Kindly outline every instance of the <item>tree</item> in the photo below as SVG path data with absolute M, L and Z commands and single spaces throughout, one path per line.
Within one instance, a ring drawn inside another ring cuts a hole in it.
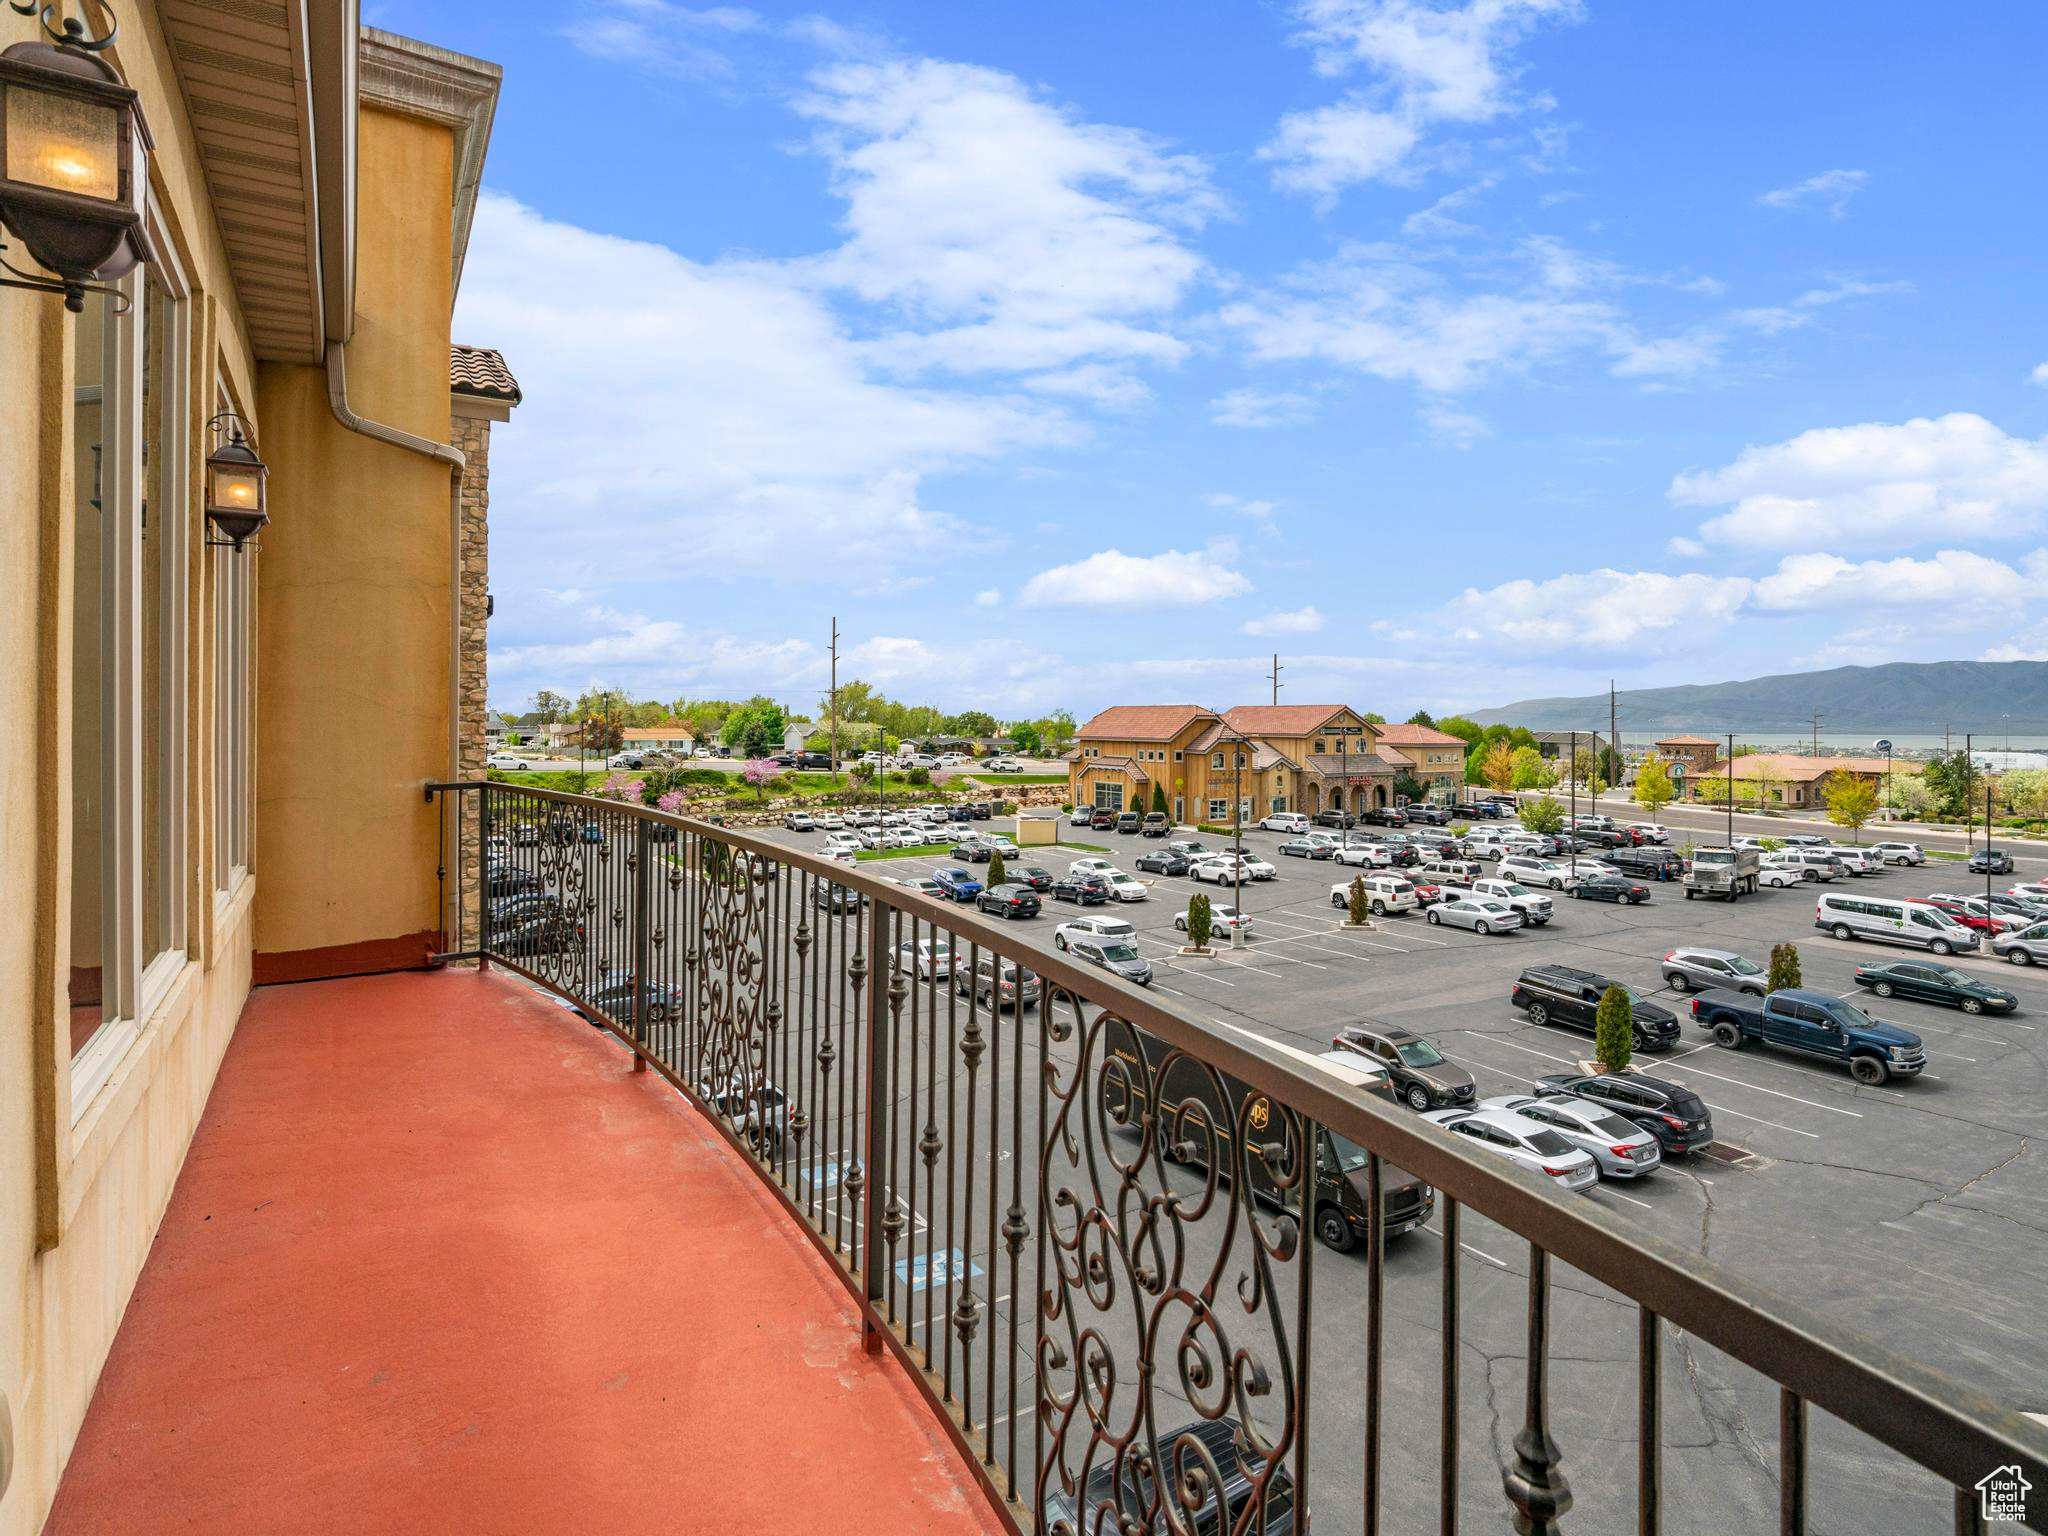
M 1418 709 L 1415 713 L 1410 716 L 1405 723 L 1411 725 L 1431 729 L 1438 729 L 1437 724 L 1427 710 Z
M 858 680 L 847 680 L 838 685 L 836 694 L 829 692 L 820 698 L 818 714 L 824 718 L 830 718 L 834 712 L 834 700 L 836 696 L 838 718 L 842 721 L 862 721 L 870 719 L 877 697 L 871 684 Z
M 1521 823 L 1529 830 L 1547 836 L 1555 835 L 1562 830 L 1565 814 L 1563 804 L 1551 795 L 1540 795 L 1523 803 L 1520 812 Z
M 1168 811 L 1168 804 L 1163 785 L 1155 782 L 1152 788 L 1150 810 L 1154 813 L 1165 815 Z
M 533 713 L 539 716 L 540 723 L 546 725 L 557 724 L 569 718 L 572 702 L 562 695 L 543 688 L 535 694 L 533 700 Z
M 992 852 L 989 862 L 986 883 L 990 889 L 1005 882 L 1007 877 L 1006 865 L 1000 852 Z
M 781 748 L 786 727 L 786 718 L 781 706 L 764 696 L 757 695 L 734 708 L 725 718 L 720 734 L 722 742 L 749 758 L 764 757 Z
M 607 716 L 601 713 L 587 715 L 582 718 L 581 739 L 586 748 L 601 755 L 608 756 L 619 751 L 623 741 L 623 723 L 617 715 Z
M 1384 716 L 1375 712 L 1367 712 L 1360 717 L 1364 722 L 1370 725 L 1383 725 L 1387 723 Z
M 1410 803 L 1419 804 L 1427 800 L 1428 790 L 1409 770 L 1403 769 L 1396 776 L 1393 788 L 1397 799 L 1404 799 Z
M 766 788 L 779 774 L 779 765 L 767 758 L 753 758 L 746 763 L 742 771 L 744 782 L 756 790 L 757 801 L 765 800 Z
M 1196 893 L 1191 897 L 1187 911 L 1186 926 L 1190 946 L 1196 949 L 1207 948 L 1212 929 L 1212 914 L 1210 901 L 1206 894 Z
M 1960 748 L 1948 754 L 1937 754 L 1924 766 L 1920 778 L 1930 796 L 1932 812 L 1944 820 L 1960 820 L 1970 810 L 1975 773 L 1967 753 Z
M 1784 942 L 1773 946 L 1770 953 L 1766 984 L 1772 992 L 1788 988 L 1800 988 L 1803 984 L 1801 961 L 1796 944 Z
M 1518 790 L 1548 787 L 1556 782 L 1556 774 L 1534 746 L 1513 748 L 1509 759 L 1511 766 L 1511 787 Z
M 1047 750 L 1057 753 L 1064 750 L 1074 737 L 1076 724 L 1070 712 L 1063 710 L 1056 710 L 1037 721 L 1042 743 Z
M 1458 738 L 1470 745 L 1480 740 L 1482 735 L 1482 728 L 1475 723 L 1462 717 L 1445 717 L 1434 722 L 1435 729 Z
M 1008 735 L 1018 751 L 1027 756 L 1039 756 L 1041 744 L 1040 732 L 1034 721 L 1015 721 L 1008 727 Z
M 1353 924 L 1364 925 L 1370 920 L 1370 899 L 1362 876 L 1356 876 L 1351 883 L 1348 894 L 1349 919 Z
M 1645 760 L 1638 768 L 1635 784 L 1635 800 L 1655 818 L 1676 796 L 1676 788 L 1664 759 L 1653 755 Z
M 1881 800 L 1887 809 L 1897 815 L 1919 817 L 1929 815 L 1933 808 L 1933 796 L 1916 773 L 1896 773 L 1882 791 Z
M 1496 791 L 1505 791 L 1513 787 L 1515 776 L 1514 752 L 1503 738 L 1496 738 L 1484 751 L 1480 764 L 1481 780 Z
M 2000 789 L 2006 804 L 2020 817 L 2030 820 L 2048 818 L 2048 769 L 2022 769 L 2008 772 L 2000 779 Z
M 1876 814 L 1879 788 L 1871 777 L 1835 772 L 1827 776 L 1820 787 L 1829 819 L 1834 824 L 1851 828 L 1860 842 L 1860 831 Z
M 1633 1039 L 1633 1009 L 1627 992 L 1618 985 L 1610 984 L 1602 996 L 1596 1010 L 1595 1057 L 1608 1072 L 1620 1072 L 1626 1068 L 1632 1055 Z
M 985 712 L 969 710 L 950 717 L 945 723 L 949 733 L 974 738 L 992 737 L 997 734 L 998 726 L 994 717 Z
M 1594 781 L 1599 773 L 1596 753 L 1590 745 L 1581 745 L 1573 754 L 1571 764 L 1572 777 L 1579 783 L 1583 785 Z

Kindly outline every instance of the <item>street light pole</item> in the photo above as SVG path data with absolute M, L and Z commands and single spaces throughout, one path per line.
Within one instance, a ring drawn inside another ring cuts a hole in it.
M 1733 773 L 1734 751 L 1733 731 L 1727 734 L 1726 817 L 1726 837 L 1728 849 L 1733 850 L 1733 836 L 1732 825 L 1734 794 L 1734 780 Z
M 1240 732 L 1235 738 L 1233 783 L 1234 891 L 1234 905 L 1236 917 L 1231 927 L 1231 946 L 1234 951 L 1243 949 L 1243 930 L 1244 911 L 1242 891 L 1243 883 L 1242 854 L 1243 807 L 1242 782 L 1244 763 L 1244 738 Z
M 1578 734 L 1575 730 L 1570 733 L 1569 777 L 1568 777 L 1571 812 L 1567 827 L 1568 846 L 1570 850 L 1570 869 L 1572 878 L 1576 881 L 1576 845 L 1577 841 L 1576 814 L 1576 791 L 1577 787 L 1576 764 L 1576 739 Z

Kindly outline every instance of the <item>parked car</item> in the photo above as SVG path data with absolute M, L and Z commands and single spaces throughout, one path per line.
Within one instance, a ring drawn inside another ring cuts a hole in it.
M 983 892 L 983 885 L 968 870 L 948 867 L 935 871 L 932 877 L 937 883 L 946 897 L 955 902 L 971 902 Z
M 1250 916 L 1229 905 L 1213 904 L 1211 910 L 1212 933 L 1228 935 L 1233 932 L 1249 933 L 1254 926 Z M 1184 911 L 1176 914 L 1173 920 L 1174 930 L 1182 932 L 1187 932 L 1187 915 Z
M 1981 902 L 1972 903 L 1968 898 L 1948 895 L 1929 895 L 1925 901 L 1957 923 L 1978 933 L 1981 943 L 2015 925 L 2008 923 L 2005 919 L 1991 915 Z
M 1432 924 L 1446 924 L 1465 928 L 1482 935 L 1511 933 L 1523 926 L 1522 915 L 1497 899 L 1462 897 L 1438 902 L 1428 907 L 1427 920 Z
M 1922 947 L 1943 956 L 1979 948 L 1979 934 L 1936 904 L 1920 900 L 1864 898 L 1825 892 L 1817 897 L 1814 927 L 1830 932 L 1838 941 L 1862 938 Z
M 1573 1073 L 1548 1074 L 1539 1079 L 1539 1086 L 1548 1093 L 1569 1094 L 1612 1112 L 1656 1136 L 1665 1157 L 1689 1154 L 1711 1144 L 1714 1135 L 1708 1107 L 1690 1087 L 1636 1072 L 1592 1075 Z
M 1165 838 L 1171 830 L 1172 824 L 1166 813 L 1154 811 L 1146 814 L 1140 829 L 1141 835 L 1150 838 Z
M 1847 872 L 1831 857 L 1812 850 L 1783 849 L 1762 854 L 1759 861 L 1762 870 L 1778 869 L 1794 873 L 1807 882 L 1831 882 Z
M 1362 819 L 1368 823 L 1390 827 L 1405 827 L 1409 819 L 1405 811 L 1397 807 L 1377 807 L 1368 811 Z
M 1525 928 L 1545 926 L 1554 916 L 1554 898 L 1531 891 L 1513 880 L 1488 877 L 1474 880 L 1463 886 L 1447 885 L 1440 888 L 1446 897 L 1466 896 L 1489 898 L 1502 901 L 1523 916 Z
M 1387 1074 L 1395 1096 L 1419 1112 L 1471 1103 L 1475 1091 L 1474 1080 L 1467 1070 L 1446 1059 L 1430 1040 L 1399 1026 L 1366 1024 L 1342 1027 L 1332 1039 L 1333 1048 L 1366 1057 L 1381 1067 Z
M 1549 1178 L 1563 1188 L 1581 1192 L 1598 1184 L 1598 1169 L 1590 1154 L 1573 1146 L 1556 1129 L 1503 1109 L 1455 1108 L 1426 1112 L 1424 1118 L 1473 1141 L 1517 1166 Z
M 918 979 L 947 979 L 958 957 L 950 945 L 930 938 L 906 940 L 897 946 L 893 963 L 895 969 L 914 975 Z
M 1273 812 L 1259 821 L 1258 826 L 1263 830 L 1297 835 L 1305 833 L 1311 828 L 1309 818 L 1301 812 Z
M 1552 1024 L 1589 1035 L 1594 1034 L 1599 1003 L 1610 986 L 1621 985 L 1598 973 L 1560 964 L 1546 964 L 1525 968 L 1510 990 L 1510 1005 L 1523 1009 L 1532 1025 Z M 1680 1031 L 1676 1014 L 1622 984 L 1632 1006 L 1632 1044 L 1637 1052 L 1654 1053 L 1669 1050 L 1679 1039 Z
M 979 955 L 972 966 L 956 966 L 953 973 L 954 988 L 962 996 L 971 995 L 978 1002 L 994 1007 L 1022 1008 L 1034 1005 L 1039 1000 L 1042 984 L 1036 973 L 1024 974 L 1016 962 L 989 954 Z
M 1880 873 L 1884 863 L 1872 848 L 1854 845 L 1827 844 L 1817 850 L 1832 857 L 1853 875 L 1866 875 Z
M 1887 863 L 1904 866 L 1916 866 L 1924 863 L 1926 859 L 1925 851 L 1916 843 L 1900 841 L 1883 841 L 1872 845 L 1872 851 L 1877 854 Z
M 994 851 L 991 845 L 976 839 L 971 839 L 956 844 L 951 848 L 949 856 L 954 859 L 972 863 L 985 863 L 989 861 Z
M 1574 1094 L 1547 1094 L 1540 1097 L 1510 1094 L 1481 1101 L 1478 1108 L 1508 1111 L 1552 1128 L 1573 1146 L 1591 1156 L 1601 1176 L 1636 1180 L 1658 1170 L 1662 1166 L 1661 1144 L 1654 1134 Z
M 2027 926 L 2036 919 L 2032 907 L 2023 907 L 2011 898 L 1962 893 L 1936 892 L 1924 898 L 1962 921 L 1967 921 L 1963 914 L 1991 923 L 1994 927 L 1978 929 L 1989 938 L 1999 933 Z
M 487 759 L 487 768 L 510 772 L 533 772 L 537 766 L 537 759 L 523 754 L 507 751 L 501 751 L 490 754 Z
M 1364 881 L 1369 915 L 1376 916 L 1413 912 L 1420 904 L 1415 888 L 1410 882 L 1398 876 L 1373 874 L 1356 878 Z M 1352 881 L 1344 881 L 1330 886 L 1330 901 L 1333 908 L 1344 909 L 1349 907 Z
M 1198 1419 L 1160 1432 L 1157 1455 L 1172 1481 L 1174 1468 L 1205 1464 L 1216 1467 L 1222 1487 L 1205 1495 L 1199 1511 L 1180 1511 L 1177 1528 L 1157 1523 L 1155 1530 L 1184 1529 L 1196 1536 L 1221 1536 L 1242 1531 L 1247 1536 L 1290 1536 L 1307 1529 L 1306 1508 L 1297 1515 L 1294 1481 L 1283 1459 L 1265 1482 L 1263 1510 L 1250 1508 L 1260 1493 L 1240 1441 L 1241 1429 L 1229 1418 Z M 1162 1487 L 1148 1444 L 1141 1438 L 1122 1459 L 1103 1454 L 1094 1459 L 1078 1505 L 1054 1480 L 1043 1502 L 1043 1529 L 1091 1533 L 1116 1528 L 1117 1512 L 1144 1509 Z
M 1115 825 L 1118 812 L 1098 806 L 1092 811 L 1088 824 L 1092 830 L 1112 830 Z
M 784 826 L 786 830 L 808 833 L 817 830 L 817 825 L 810 812 L 798 810 L 787 813 L 784 818 Z
M 1068 940 L 1067 952 L 1081 962 L 1105 969 L 1120 978 L 1141 986 L 1149 986 L 1153 978 L 1152 967 L 1131 944 L 1079 937 Z
M 1136 835 L 1141 831 L 1142 819 L 1139 813 L 1134 810 L 1126 810 L 1118 815 L 1115 826 L 1113 830 L 1122 835 Z
M 1040 897 L 1029 887 L 1022 884 L 1005 882 L 982 891 L 976 898 L 976 910 L 1008 919 L 1034 917 L 1041 911 Z
M 1619 874 L 1609 874 L 1580 880 L 1569 892 L 1574 898 L 1637 905 L 1648 901 L 1651 893 L 1646 886 Z
M 1127 943 L 1136 941 L 1136 928 L 1129 922 L 1121 917 L 1084 915 L 1062 923 L 1053 930 L 1053 946 L 1062 952 L 1077 938 L 1109 943 Z
M 2007 851 L 1994 847 L 1987 847 L 1974 853 L 1967 864 L 1970 873 L 2004 874 L 2014 872 L 2015 863 Z
M 828 833 L 824 845 L 824 852 L 829 856 L 835 856 L 842 853 L 851 854 L 863 848 L 864 844 L 862 836 L 855 832 L 839 831 Z
M 1968 1014 L 2009 1013 L 2017 1009 L 2019 999 L 2011 991 L 1982 982 L 1955 968 L 1927 962 L 1895 961 L 1857 966 L 1852 979 L 1882 998 L 1897 997 L 1956 1006 Z
M 1022 865 L 1008 868 L 1008 875 L 1012 882 L 1025 885 L 1035 892 L 1042 895 L 1049 892 L 1054 882 L 1054 877 L 1050 871 L 1035 865 Z
M 777 1151 L 794 1120 L 794 1109 L 778 1086 L 766 1080 L 751 1080 L 739 1073 L 706 1091 L 706 1098 L 710 1107 L 729 1122 L 757 1153 L 765 1155 Z
M 2015 932 L 2010 932 L 1996 936 L 1991 941 L 1991 952 L 2016 965 L 2048 964 L 2048 920 Z
M 1101 857 L 1089 856 L 1074 860 L 1070 866 L 1070 872 L 1077 875 L 1092 874 L 1104 875 L 1121 872 L 1113 860 Z
M 1216 852 L 1198 840 L 1175 840 L 1167 843 L 1166 847 L 1169 852 L 1177 853 L 1187 858 L 1192 862 L 1202 856 Z
M 1667 952 L 1662 963 L 1662 972 L 1666 985 L 1676 992 L 1723 987 L 1763 997 L 1767 989 L 1766 970 L 1754 962 L 1734 951 L 1681 945 Z
M 1342 830 L 1348 830 L 1358 825 L 1358 818 L 1351 813 L 1338 808 L 1329 808 L 1317 812 L 1312 819 L 1315 826 L 1336 828 Z
M 1315 860 L 1329 860 L 1333 855 L 1334 849 L 1328 844 L 1312 842 L 1305 838 L 1291 838 L 1278 844 L 1277 851 L 1280 855 Z
M 1635 835 L 1638 845 L 1667 845 L 1671 839 L 1669 829 L 1657 824 L 1632 823 L 1627 825 L 1626 829 Z
M 1100 876 L 1107 882 L 1112 898 L 1120 902 L 1132 902 L 1150 899 L 1149 887 L 1129 874 L 1118 871 Z
M 1068 813 L 1068 820 L 1070 825 L 1078 827 L 1091 827 L 1094 813 L 1094 807 L 1076 804 Z
M 1654 847 L 1618 848 L 1607 855 L 1605 861 L 1620 874 L 1638 879 L 1668 882 L 1681 879 L 1684 868 L 1683 858 L 1675 851 Z
M 981 771 L 996 773 L 1022 773 L 1023 765 L 1014 757 L 1000 756 L 990 760 L 981 766 Z
M 1099 875 L 1070 873 L 1066 876 L 1055 880 L 1050 888 L 1049 893 L 1053 900 L 1074 902 L 1082 906 L 1099 905 L 1108 902 L 1111 898 L 1108 882 Z
M 1725 988 L 1694 995 L 1689 1008 L 1695 1023 L 1710 1030 L 1717 1045 L 1736 1050 L 1753 1041 L 1782 1050 L 1844 1062 L 1857 1081 L 1868 1086 L 1880 1085 L 1894 1077 L 1913 1077 L 1925 1069 L 1925 1056 L 1921 1038 L 1909 1031 L 1874 1019 L 1852 1004 L 1821 990 L 1781 989 L 1758 1000 Z
M 1558 891 L 1566 890 L 1578 877 L 1568 865 L 1548 859 L 1517 854 L 1506 854 L 1498 861 L 1497 872 L 1501 878 L 1513 879 L 1528 886 L 1539 886 Z
M 1333 853 L 1334 860 L 1337 864 L 1365 868 L 1386 868 L 1392 865 L 1391 849 L 1386 845 L 1376 842 L 1348 842 Z
M 836 882 L 819 882 L 815 887 L 813 901 L 816 906 L 832 912 L 861 910 L 866 904 L 866 896 Z
M 1186 875 L 1190 861 L 1184 856 L 1168 850 L 1158 850 L 1140 854 L 1134 861 L 1138 871 L 1174 876 Z

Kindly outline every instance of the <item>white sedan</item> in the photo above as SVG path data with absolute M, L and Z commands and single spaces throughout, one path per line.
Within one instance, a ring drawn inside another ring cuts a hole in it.
M 1145 883 L 1119 871 L 1104 875 L 1112 896 L 1121 903 L 1145 900 L 1149 898 L 1149 889 Z
M 1225 933 L 1237 931 L 1248 933 L 1253 929 L 1252 918 L 1233 907 L 1225 905 L 1215 905 L 1211 909 L 1212 933 Z M 1178 931 L 1187 932 L 1187 917 L 1185 911 L 1175 915 L 1172 926 Z
M 1077 876 L 1091 874 L 1098 874 L 1106 877 L 1124 873 L 1108 859 L 1090 856 L 1074 860 L 1070 867 L 1071 873 Z
M 537 760 L 515 753 L 502 751 L 490 754 L 487 760 L 488 767 L 504 771 L 528 772 L 535 770 Z
M 1441 901 L 1429 907 L 1426 916 L 1430 924 L 1448 924 L 1465 928 L 1482 935 L 1511 932 L 1523 926 L 1523 916 L 1502 902 L 1488 898 L 1461 897 Z
M 887 830 L 887 846 L 895 848 L 913 848 L 923 846 L 931 840 L 929 833 L 921 827 L 902 826 Z

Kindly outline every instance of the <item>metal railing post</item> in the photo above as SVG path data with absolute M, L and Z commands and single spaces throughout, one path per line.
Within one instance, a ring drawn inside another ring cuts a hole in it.
M 489 971 L 491 944 L 491 903 L 488 891 L 492 820 L 491 807 L 491 786 L 486 781 L 478 790 L 478 817 L 479 859 L 476 876 L 479 899 L 478 966 L 480 971 Z M 458 814 L 455 903 L 459 933 L 461 929 L 465 871 Z M 454 796 L 459 809 L 461 797 L 459 789 Z
M 645 1047 L 648 1037 L 648 972 L 651 966 L 650 919 L 651 886 L 649 877 L 652 849 L 651 824 L 645 817 L 635 817 L 635 847 L 633 869 L 634 932 L 633 1013 L 631 1036 L 635 1048 L 633 1070 L 638 1074 L 646 1071 Z
M 862 1192 L 862 1222 L 863 1344 L 869 1354 L 879 1354 L 884 1346 L 879 1321 L 888 1281 L 889 1253 L 882 1240 L 890 1202 L 894 1197 L 885 1174 L 893 1125 L 892 1080 L 895 1039 L 892 1010 L 887 994 L 895 974 L 887 963 L 889 909 L 874 900 L 867 904 L 866 945 L 868 976 L 862 999 L 868 1051 L 865 1080 L 866 1115 L 862 1154 L 866 1174 Z

